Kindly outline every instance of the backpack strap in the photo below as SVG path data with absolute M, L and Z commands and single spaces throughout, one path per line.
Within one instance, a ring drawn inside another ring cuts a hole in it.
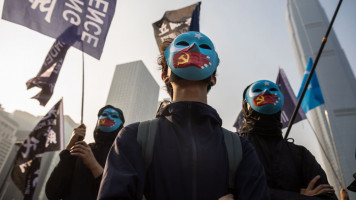
M 144 159 L 146 171 L 150 165 L 152 161 L 155 138 L 157 132 L 158 126 L 158 118 L 146 121 L 140 123 L 138 127 L 137 140 L 140 145 L 142 149 L 142 154 Z M 242 159 L 242 148 L 240 138 L 237 134 L 230 131 L 226 129 L 222 128 L 224 137 L 225 146 L 227 151 L 229 164 L 229 188 L 232 189 L 234 188 L 234 181 L 237 169 Z
M 242 159 L 242 149 L 240 137 L 237 134 L 230 131 L 224 128 L 222 128 L 224 137 L 225 145 L 227 151 L 229 164 L 229 189 L 233 189 L 235 185 L 234 181 L 237 169 Z
M 153 150 L 155 139 L 156 134 L 158 127 L 158 118 L 150 120 L 139 123 L 137 135 L 137 140 L 141 147 L 144 160 L 145 164 L 145 169 L 147 170 L 150 165 L 152 161 Z
M 304 174 L 302 173 L 303 165 L 303 160 L 302 153 L 294 143 L 294 139 L 293 142 L 286 141 L 287 145 L 291 151 L 293 155 L 294 158 L 293 158 L 297 167 L 297 172 L 299 177 L 303 177 L 300 175 Z

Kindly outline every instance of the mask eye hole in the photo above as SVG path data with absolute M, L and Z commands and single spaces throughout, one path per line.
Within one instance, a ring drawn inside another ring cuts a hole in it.
M 279 91 L 275 88 L 271 88 L 270 91 L 277 92 L 275 91 Z
M 105 117 L 109 115 L 107 113 L 103 113 L 103 114 L 101 115 Z
M 113 116 L 112 114 L 112 118 L 119 118 L 119 116 L 114 114 Z
M 179 42 L 175 45 L 185 46 L 189 46 L 189 43 L 185 41 L 181 41 Z
M 253 92 L 262 92 L 262 90 L 260 89 L 257 89 L 253 90 Z
M 211 50 L 211 47 L 210 46 L 206 44 L 203 44 L 198 46 L 203 49 L 207 49 Z

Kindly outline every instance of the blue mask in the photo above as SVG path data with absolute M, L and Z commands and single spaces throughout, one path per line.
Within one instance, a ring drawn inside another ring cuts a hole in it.
M 282 109 L 284 102 L 284 97 L 279 88 L 276 84 L 270 81 L 266 80 L 261 80 L 252 84 L 247 90 L 245 96 L 245 98 L 252 109 L 260 113 L 265 114 L 274 114 L 278 112 Z
M 110 132 L 114 131 L 118 129 L 122 123 L 122 121 L 119 114 L 117 110 L 110 108 L 106 108 L 101 114 L 98 119 L 98 129 L 101 131 L 106 132 Z
M 167 48 L 164 53 L 168 65 L 173 73 L 184 79 L 189 80 L 202 80 L 207 78 L 213 74 L 217 67 L 219 63 L 219 59 L 212 42 L 208 37 L 201 33 L 192 31 L 190 31 L 181 34 L 175 38 L 171 44 Z

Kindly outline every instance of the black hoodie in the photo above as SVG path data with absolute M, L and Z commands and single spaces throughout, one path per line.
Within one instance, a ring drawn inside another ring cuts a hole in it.
M 95 179 L 94 178 L 91 171 L 87 168 L 79 157 L 71 156 L 69 150 L 63 150 L 60 154 L 60 161 L 51 174 L 46 185 L 46 194 L 48 199 L 79 200 L 79 199 L 92 200 L 98 199 L 97 198 L 98 191 L 102 175 Z M 110 133 L 101 132 L 98 128 L 98 123 L 96 126 L 93 134 L 95 142 L 88 144 L 93 152 L 95 158 L 100 165 L 104 167 L 107 155 L 119 131 L 123 126 L 125 120 L 121 110 L 112 106 L 108 105 L 98 111 L 98 118 L 106 108 L 112 108 L 118 111 L 123 124 L 116 130 Z
M 151 166 L 145 172 L 141 148 L 137 141 L 137 130 L 139 123 L 129 125 L 121 130 L 108 156 L 99 193 L 98 199 L 130 199 L 141 200 L 143 192 L 148 200 L 216 200 L 228 193 L 228 160 L 221 127 L 222 121 L 216 111 L 208 105 L 197 102 L 179 102 L 166 105 L 157 115 L 159 120 L 157 133 L 154 146 Z M 236 186 L 234 195 L 235 199 L 244 200 L 261 200 L 268 199 L 267 187 L 262 165 L 258 160 L 255 150 L 249 142 L 242 138 L 243 158 L 236 172 Z
M 246 137 L 254 146 L 257 152 L 259 158 L 265 169 L 268 184 L 272 200 L 295 200 L 303 199 L 307 200 L 328 199 L 338 199 L 334 194 L 329 194 L 319 195 L 315 197 L 309 197 L 300 194 L 300 189 L 308 187 L 308 184 L 315 176 L 320 175 L 321 177 L 316 184 L 316 186 L 320 184 L 328 184 L 327 177 L 324 171 L 312 155 L 304 146 L 296 145 L 283 139 L 282 134 L 282 125 L 280 121 L 281 112 L 270 115 L 261 114 L 252 109 L 244 99 L 242 107 L 244 117 L 246 121 L 243 125 L 240 135 Z

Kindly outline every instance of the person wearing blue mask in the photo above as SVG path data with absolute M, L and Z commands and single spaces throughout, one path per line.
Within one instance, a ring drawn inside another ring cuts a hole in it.
M 46 194 L 48 199 L 61 199 L 66 200 L 77 199 L 96 200 L 104 166 L 107 155 L 118 133 L 122 128 L 125 121 L 123 113 L 121 110 L 110 105 L 107 105 L 99 110 L 97 123 L 94 132 L 94 143 L 87 144 L 83 139 L 85 138 L 86 130 L 86 126 L 83 124 L 74 129 L 71 139 L 64 150 L 60 154 L 60 160 L 59 162 L 51 174 L 46 184 Z
M 254 146 L 265 169 L 266 175 L 271 197 L 274 200 L 283 200 L 287 199 L 292 200 L 301 199 L 310 200 L 325 199 L 332 200 L 337 199 L 335 195 L 334 190 L 328 183 L 326 174 L 310 152 L 304 147 L 284 140 L 282 136 L 281 111 L 284 104 L 284 97 L 279 88 L 275 83 L 268 80 L 261 80 L 253 83 L 244 90 L 242 107 L 243 115 L 245 119 L 239 134 L 248 139 Z
M 190 31 L 181 34 L 173 40 L 165 42 L 158 60 L 162 72 L 161 76 L 166 86 L 172 102 L 161 107 L 156 114 L 157 127 L 153 145 L 152 161 L 146 166 L 146 154 L 142 153 L 143 148 L 137 140 L 141 123 L 130 124 L 121 130 L 108 156 L 99 192 L 98 199 L 142 199 L 143 195 L 149 200 L 214 200 L 221 199 L 260 200 L 269 199 L 267 186 L 263 168 L 252 145 L 246 140 L 233 133 L 241 143 L 242 158 L 232 177 L 233 187 L 229 188 L 229 161 L 224 140 L 224 132 L 222 128 L 222 121 L 215 109 L 207 104 L 207 93 L 216 82 L 216 71 L 219 64 L 219 57 L 211 40 L 204 33 Z

